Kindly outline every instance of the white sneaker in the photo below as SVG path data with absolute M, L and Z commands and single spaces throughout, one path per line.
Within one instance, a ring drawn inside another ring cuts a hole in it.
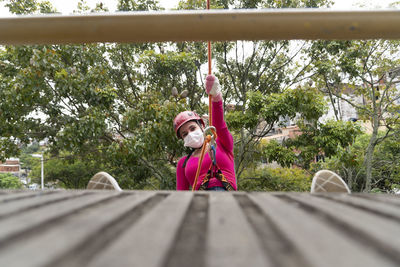
M 312 182 L 311 189 L 311 193 L 329 192 L 346 193 L 351 193 L 351 192 L 347 185 L 340 176 L 333 172 L 328 170 L 319 170 L 314 176 Z
M 87 189 L 100 190 L 113 190 L 122 191 L 117 182 L 111 175 L 105 172 L 99 172 L 93 176 L 90 180 L 87 186 Z

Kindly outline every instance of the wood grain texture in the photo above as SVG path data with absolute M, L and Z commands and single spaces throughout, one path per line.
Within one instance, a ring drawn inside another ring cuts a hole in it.
M 266 40 L 317 39 L 333 40 L 338 39 L 400 39 L 400 10 L 386 10 L 340 11 L 317 9 L 285 9 L 273 10 L 267 9 L 265 10 L 232 10 L 135 12 L 62 16 L 58 15 L 36 16 L 27 16 L 4 18 L 0 18 L 0 44 L 11 44 L 15 45 L 28 44 L 61 44 L 105 42 L 135 43 L 139 42 L 192 41 Z
M 0 241 L 0 266 L 48 267 L 53 266 L 134 266 L 173 267 L 238 266 L 333 267 L 340 266 L 349 267 L 400 266 L 400 245 L 399 240 L 400 228 L 398 196 L 365 194 L 332 194 L 237 192 L 233 193 L 221 192 L 130 191 L 117 192 L 109 191 L 83 191 L 10 192 L 0 191 Z

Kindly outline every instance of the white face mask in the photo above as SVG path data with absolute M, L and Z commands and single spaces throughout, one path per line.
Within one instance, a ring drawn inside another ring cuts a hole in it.
M 194 148 L 200 148 L 203 144 L 204 140 L 204 136 L 202 130 L 200 129 L 198 129 L 194 131 L 189 133 L 188 134 L 184 139 L 184 146 Z

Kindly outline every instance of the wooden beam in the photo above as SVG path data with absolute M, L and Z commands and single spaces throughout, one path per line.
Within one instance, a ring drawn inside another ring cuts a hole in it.
M 63 16 L 59 15 L 27 16 L 0 18 L 0 44 L 53 44 L 111 42 L 129 43 L 136 42 L 195 41 L 261 40 L 320 39 L 330 40 L 337 39 L 400 39 L 400 10 L 358 11 L 339 11 L 315 9 L 276 9 L 274 10 L 216 10 L 206 11 L 136 12 L 105 14 L 96 14 Z

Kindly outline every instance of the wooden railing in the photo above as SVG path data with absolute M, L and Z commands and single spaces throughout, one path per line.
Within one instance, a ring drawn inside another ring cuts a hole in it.
M 325 39 L 329 40 L 338 39 L 400 39 L 400 10 L 358 11 L 339 11 L 316 9 L 276 9 L 274 10 L 223 10 L 156 12 L 133 12 L 109 14 L 96 14 L 64 16 L 60 15 L 27 16 L 0 18 L 0 44 L 57 44 L 103 42 L 118 42 L 125 43 L 140 42 L 195 41 L 254 40 Z

